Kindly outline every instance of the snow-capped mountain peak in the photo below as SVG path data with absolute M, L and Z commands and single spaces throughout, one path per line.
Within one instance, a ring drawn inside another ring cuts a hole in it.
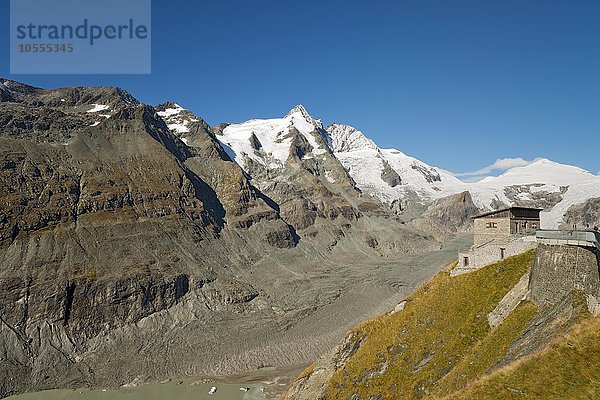
M 285 117 L 288 117 L 294 114 L 299 113 L 304 117 L 308 118 L 312 118 L 312 117 L 308 112 L 304 106 L 300 104 L 298 104 L 287 113 Z
M 540 207 L 547 209 L 541 215 L 543 228 L 556 228 L 561 221 L 568 208 L 576 204 L 580 204 L 591 198 L 600 197 L 600 178 L 581 168 L 569 165 L 561 164 L 544 158 L 540 158 L 525 166 L 514 167 L 497 176 L 489 176 L 477 182 L 460 184 L 462 188 L 471 192 L 474 202 L 481 208 L 493 209 L 501 205 L 522 205 Z
M 600 181 L 598 177 L 580 168 L 562 164 L 543 158 L 538 159 L 524 166 L 514 167 L 497 176 L 487 177 L 477 182 L 463 182 L 451 173 L 442 169 L 434 167 L 394 149 L 381 149 L 360 131 L 348 125 L 334 124 L 328 127 L 329 144 L 334 154 L 347 170 L 363 193 L 369 194 L 386 203 L 405 198 L 410 192 L 415 193 L 425 202 L 464 191 L 470 191 L 475 204 L 482 209 L 491 209 L 511 205 L 520 205 L 546 208 L 546 212 L 542 214 L 543 227 L 548 228 L 556 227 L 569 207 L 583 202 L 592 197 L 600 197 Z
M 303 105 L 299 104 L 293 108 L 286 114 L 285 119 L 289 119 L 291 124 L 297 124 L 298 122 L 302 123 L 306 123 L 311 125 L 318 129 L 323 129 L 322 123 L 320 119 L 316 119 L 310 115 L 306 109 Z M 307 127 L 309 129 L 311 128 Z
M 282 118 L 264 119 L 254 119 L 238 124 L 229 125 L 217 136 L 232 158 L 244 169 L 246 157 L 266 167 L 276 169 L 283 168 L 290 154 L 290 150 L 295 132 L 299 132 L 311 146 L 312 151 L 304 157 L 318 156 L 328 151 L 322 139 L 323 129 L 321 121 L 313 118 L 302 105 L 297 105 Z
M 545 158 L 540 158 L 525 166 L 514 167 L 509 169 L 497 177 L 487 177 L 478 182 L 485 183 L 501 181 L 514 184 L 533 183 L 542 183 L 547 181 L 550 176 L 554 184 L 569 185 L 582 180 L 587 180 L 594 176 L 594 175 L 587 171 L 578 167 L 558 163 Z
M 447 193 L 451 194 L 451 187 L 461 182 L 448 172 L 432 167 L 395 149 L 381 149 L 361 131 L 351 126 L 342 124 L 333 124 L 327 127 L 329 145 L 335 155 L 352 177 L 362 192 L 377 198 L 385 203 L 391 203 L 406 196 L 410 192 L 416 193 L 425 200 L 440 197 Z
M 476 182 L 463 182 L 450 172 L 429 165 L 398 150 L 380 148 L 361 131 L 349 125 L 333 124 L 324 129 L 320 120 L 314 119 L 302 105 L 297 105 L 282 118 L 254 119 L 242 123 L 225 126 L 216 136 L 229 156 L 251 176 L 273 176 L 271 172 L 285 169 L 291 157 L 299 157 L 301 161 L 317 162 L 330 150 L 363 193 L 374 197 L 387 204 L 408 198 L 417 199 L 425 204 L 433 200 L 469 190 L 476 206 L 482 209 L 491 209 L 511 205 L 519 205 L 545 208 L 542 227 L 549 228 L 557 226 L 570 206 L 581 203 L 592 197 L 600 197 L 600 177 L 580 168 L 562 164 L 543 158 L 538 159 L 526 165 L 512 168 L 497 176 L 488 177 Z M 191 126 L 190 117 L 191 113 L 176 103 L 166 103 L 158 108 L 159 114 L 173 132 L 185 141 Z M 302 146 L 300 153 L 297 146 Z

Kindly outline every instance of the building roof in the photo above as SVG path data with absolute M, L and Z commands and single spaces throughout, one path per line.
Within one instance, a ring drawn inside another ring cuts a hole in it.
M 488 212 L 473 217 L 473 219 L 476 219 L 488 216 L 494 214 L 515 209 L 523 210 L 542 211 L 543 211 L 543 208 L 522 207 L 518 206 L 510 206 L 512 207 L 508 207 Z

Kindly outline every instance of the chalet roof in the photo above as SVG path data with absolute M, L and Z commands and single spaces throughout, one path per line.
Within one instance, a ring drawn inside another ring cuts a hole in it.
M 488 212 L 473 217 L 473 219 L 476 219 L 488 216 L 494 214 L 506 211 L 514 210 L 515 209 L 522 210 L 543 211 L 543 208 L 522 207 L 516 206 L 510 206 L 512 207 L 508 207 Z

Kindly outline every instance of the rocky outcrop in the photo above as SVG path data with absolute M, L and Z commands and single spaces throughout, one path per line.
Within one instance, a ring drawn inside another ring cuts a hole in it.
M 449 235 L 454 233 L 471 231 L 473 222 L 472 218 L 482 212 L 475 205 L 469 192 L 461 192 L 432 202 L 422 214 L 410 222 L 410 225 L 433 235 L 439 240 L 443 240 Z
M 402 184 L 402 180 L 396 171 L 392 169 L 388 162 L 381 158 L 384 167 L 381 173 L 381 179 L 385 182 L 391 187 L 395 187 Z
M 482 212 L 474 205 L 470 192 L 464 192 L 453 195 L 434 201 L 423 214 L 423 218 L 438 224 L 452 232 L 471 230 L 472 224 L 472 218 Z
M 427 182 L 430 183 L 441 182 L 441 177 L 438 171 L 433 168 L 429 167 L 427 167 L 419 163 L 413 163 L 411 166 L 412 169 L 421 173 Z
M 312 364 L 294 381 L 284 397 L 284 400 L 307 400 L 322 399 L 326 395 L 328 382 L 335 372 L 344 366 L 348 361 L 360 347 L 365 337 L 352 332 L 337 346 L 329 352 L 325 354 Z
M 579 229 L 593 228 L 597 227 L 600 228 L 600 198 L 592 198 L 581 204 L 570 207 L 565 215 L 564 220 L 563 229 L 571 229 L 575 225 Z
M 489 326 L 492 328 L 499 326 L 506 318 L 510 313 L 514 311 L 519 304 L 527 297 L 528 290 L 530 271 L 524 274 L 516 285 L 505 295 L 492 312 L 489 313 L 487 317 Z

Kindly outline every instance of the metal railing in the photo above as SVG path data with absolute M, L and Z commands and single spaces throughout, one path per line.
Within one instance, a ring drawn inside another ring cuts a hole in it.
M 566 242 L 566 244 L 582 245 L 587 246 L 592 246 L 600 249 L 600 231 L 564 230 L 538 230 L 536 233 L 536 240 L 539 242 Z

